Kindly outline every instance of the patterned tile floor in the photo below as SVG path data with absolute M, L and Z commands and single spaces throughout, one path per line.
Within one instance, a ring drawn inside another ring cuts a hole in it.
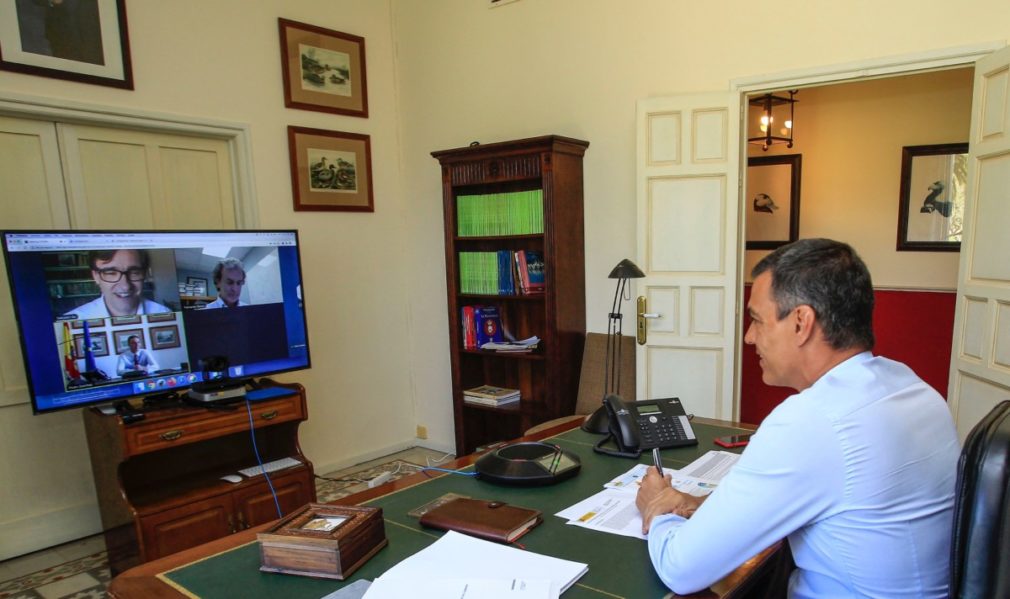
M 105 590 L 110 578 L 106 560 L 104 541 L 100 534 L 90 537 L 9 560 L 0 562 L 0 599 L 105 599 Z M 415 447 L 392 455 L 324 475 L 327 479 L 344 479 L 339 481 L 317 479 L 317 497 L 320 502 L 330 501 L 367 488 L 367 481 L 383 472 L 390 472 L 396 478 L 417 470 L 416 465 L 436 465 L 452 457 L 425 448 Z

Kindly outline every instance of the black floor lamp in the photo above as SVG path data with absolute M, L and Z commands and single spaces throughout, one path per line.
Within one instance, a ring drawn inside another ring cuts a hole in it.
M 629 279 L 646 277 L 641 269 L 629 259 L 622 259 L 607 277 L 618 280 L 612 307 L 609 318 L 605 359 L 604 388 L 600 400 L 601 406 L 583 422 L 581 429 L 591 433 L 604 434 L 609 432 L 607 411 L 602 404 L 605 397 L 611 394 L 620 395 L 620 380 L 622 360 L 622 323 L 621 304 L 625 298 L 626 290 L 630 291 L 627 285 Z

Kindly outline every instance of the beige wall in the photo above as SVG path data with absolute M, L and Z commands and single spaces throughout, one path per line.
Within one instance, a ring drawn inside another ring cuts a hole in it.
M 604 332 L 613 289 L 606 275 L 620 259 L 635 256 L 635 106 L 639 98 L 730 89 L 733 80 L 908 54 L 922 54 L 944 48 L 1006 40 L 1010 32 L 1010 4 L 1002 0 L 970 0 L 952 11 L 949 5 L 912 0 L 833 2 L 822 0 L 789 2 L 775 7 L 772 25 L 767 5 L 739 0 L 704 2 L 581 0 L 523 0 L 494 8 L 475 0 L 397 1 L 393 5 L 402 129 L 403 178 L 414 201 L 407 202 L 410 247 L 431 249 L 406 256 L 411 298 L 413 381 L 418 422 L 429 424 L 448 417 L 449 382 L 447 367 L 443 263 L 434 257 L 441 249 L 439 175 L 431 150 L 552 133 L 584 139 L 591 143 L 585 158 L 585 185 L 587 326 L 590 331 Z M 897 205 L 890 192 L 886 203 Z
M 802 154 L 802 170 L 799 237 L 825 237 L 843 240 L 853 245 L 866 261 L 877 287 L 942 289 L 951 291 L 957 287 L 958 253 L 895 251 L 902 146 L 963 142 L 969 139 L 973 69 L 952 70 L 804 89 L 797 94 L 795 144 L 791 150 L 781 144 L 772 146 L 767 153 L 751 144 L 748 155 Z M 744 278 L 748 281 L 751 268 L 769 251 L 746 251 Z
M 439 175 L 431 150 L 551 133 L 590 140 L 585 166 L 587 317 L 589 330 L 603 331 L 612 286 L 606 275 L 616 262 L 635 253 L 635 102 L 645 97 L 728 89 L 730 79 L 1008 38 L 1010 5 L 1003 0 L 970 0 L 958 6 L 903 0 L 888 2 L 788 2 L 776 10 L 778 36 L 766 34 L 767 6 L 738 0 L 699 4 L 661 0 L 523 0 L 490 10 L 482 0 L 173 0 L 131 0 L 128 5 L 136 91 L 128 91 L 0 72 L 0 90 L 89 103 L 250 123 L 260 226 L 300 229 L 314 368 L 282 377 L 308 386 L 310 419 L 303 427 L 303 450 L 320 467 L 366 458 L 414 442 L 414 424 L 427 426 L 432 448 L 451 448 L 452 428 Z M 280 16 L 366 37 L 370 117 L 362 119 L 283 108 L 276 20 Z M 293 213 L 291 203 L 285 128 L 288 124 L 371 134 L 376 213 L 372 214 Z M 30 492 L 53 493 L 16 480 L 30 498 L 0 511 L 12 518 L 31 516 Z M 65 459 L 57 447 L 48 459 Z

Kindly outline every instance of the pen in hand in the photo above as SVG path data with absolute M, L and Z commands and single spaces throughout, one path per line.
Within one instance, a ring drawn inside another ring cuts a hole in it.
M 660 476 L 663 477 L 664 473 L 663 467 L 661 461 L 659 448 L 652 448 L 652 453 L 655 466 L 658 471 Z

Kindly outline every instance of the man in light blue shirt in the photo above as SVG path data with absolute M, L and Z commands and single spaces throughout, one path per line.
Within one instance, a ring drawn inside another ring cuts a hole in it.
M 756 265 L 748 310 L 753 320 L 744 340 L 757 348 L 765 384 L 797 389 L 764 420 L 737 465 L 706 500 L 679 493 L 650 468 L 637 497 L 654 567 L 665 583 L 678 594 L 698 591 L 717 581 L 760 550 L 788 536 L 796 567 L 789 580 L 790 598 L 857 597 L 946 597 L 954 494 L 959 446 L 950 413 L 942 397 L 902 364 L 872 354 L 873 290 L 869 272 L 851 246 L 826 239 L 807 239 L 779 248 Z

